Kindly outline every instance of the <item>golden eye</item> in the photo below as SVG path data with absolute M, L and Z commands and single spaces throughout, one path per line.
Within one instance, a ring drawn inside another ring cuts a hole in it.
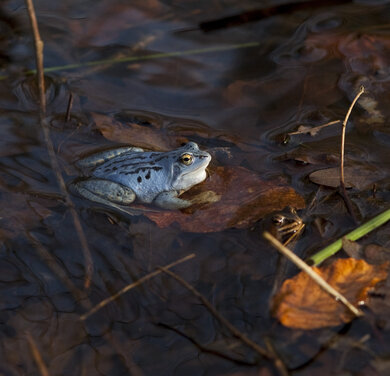
M 190 166 L 193 162 L 193 156 L 190 154 L 186 153 L 182 155 L 181 154 L 180 161 L 180 162 L 188 166 L 189 164 Z

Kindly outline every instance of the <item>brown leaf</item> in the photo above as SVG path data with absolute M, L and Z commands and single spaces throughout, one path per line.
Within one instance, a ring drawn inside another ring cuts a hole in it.
M 342 59 L 344 65 L 349 67 L 342 76 L 339 86 L 349 94 L 356 90 L 362 85 L 367 89 L 365 95 L 359 99 L 359 106 L 363 107 L 367 112 L 363 122 L 357 121 L 355 125 L 364 130 L 372 132 L 373 126 L 378 127 L 386 125 L 386 118 L 388 118 L 389 107 L 388 105 L 389 81 L 385 79 L 388 75 L 387 71 L 390 60 L 387 52 L 390 46 L 390 39 L 381 33 L 370 31 L 369 33 L 355 32 L 349 32 L 342 34 L 332 31 L 321 33 L 314 33 L 309 36 L 305 42 L 308 48 L 320 48 L 326 50 L 330 58 L 336 57 Z
M 372 166 L 348 166 L 344 168 L 345 185 L 347 189 L 354 187 L 360 190 L 368 189 L 374 183 L 382 179 L 384 173 Z M 338 187 L 340 183 L 340 167 L 334 167 L 332 168 L 322 169 L 314 172 L 309 175 L 309 179 L 314 183 L 330 187 Z
M 354 241 L 349 240 L 345 237 L 342 239 L 343 249 L 350 257 L 357 259 L 363 259 L 368 263 L 377 265 L 382 264 L 385 262 L 390 261 L 390 249 L 385 247 L 380 246 L 375 244 L 361 245 Z
M 286 154 L 279 158 L 281 160 L 293 160 L 297 162 L 305 164 L 320 165 L 326 166 L 339 164 L 340 157 L 330 151 L 322 151 L 319 146 L 316 142 L 314 146 L 303 144 L 303 148 L 298 148 Z
M 358 243 L 354 241 L 347 239 L 347 237 L 343 237 L 342 239 L 342 243 L 343 249 L 349 257 L 356 259 L 362 259 L 363 257 L 363 249 L 364 247 Z
M 315 329 L 339 325 L 353 320 L 353 315 L 346 309 L 344 305 L 337 301 L 320 287 L 305 273 L 301 272 L 293 278 L 285 281 L 281 289 L 275 297 L 273 303 L 273 312 L 283 325 L 293 328 L 306 329 Z M 353 304 L 357 306 L 358 303 L 366 302 L 368 298 L 367 293 L 379 282 L 387 278 L 389 262 L 381 265 L 371 265 L 362 260 L 349 259 L 339 259 L 328 266 L 313 269 Z
M 386 261 L 390 261 L 390 249 L 385 247 L 382 247 L 378 245 L 374 244 L 370 244 L 364 247 L 364 255 L 369 262 L 373 264 L 377 264 L 382 263 Z
M 242 167 L 224 167 L 220 166 L 210 170 L 210 175 L 206 181 L 194 187 L 180 197 L 188 199 L 202 195 L 211 197 L 216 202 L 205 204 L 195 205 L 184 211 L 164 211 L 146 212 L 145 215 L 160 227 L 166 227 L 176 222 L 183 231 L 205 233 L 219 231 L 232 227 L 239 228 L 248 227 L 269 213 L 280 210 L 290 205 L 299 210 L 305 206 L 303 198 L 290 187 L 284 186 L 274 182 L 264 181 L 254 172 Z
M 162 119 L 156 120 L 151 118 L 146 120 L 142 120 L 148 115 L 134 114 L 134 121 L 119 121 L 112 117 L 96 113 L 91 113 L 97 127 L 106 139 L 117 142 L 152 150 L 165 151 L 171 150 L 177 147 L 181 144 L 191 139 L 202 139 L 210 140 L 211 138 L 223 142 L 228 142 L 242 147 L 248 149 L 241 142 L 239 138 L 225 133 L 198 122 L 193 121 L 186 119 Z M 135 121 L 139 115 L 139 122 Z
M 166 151 L 178 146 L 177 143 L 170 137 L 164 137 L 160 124 L 150 123 L 144 125 L 135 123 L 135 122 L 125 124 L 114 119 L 114 118 L 104 115 L 96 113 L 92 113 L 92 116 L 98 128 L 106 139 L 113 141 L 148 149 L 157 149 L 161 151 Z

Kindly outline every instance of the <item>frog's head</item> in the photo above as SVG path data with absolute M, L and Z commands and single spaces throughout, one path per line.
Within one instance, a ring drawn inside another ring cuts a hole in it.
M 203 181 L 207 177 L 206 168 L 211 160 L 211 156 L 208 152 L 200 150 L 197 144 L 193 142 L 189 142 L 180 148 L 176 150 L 174 154 L 172 182 L 172 188 L 179 191 L 182 190 L 188 190 L 193 186 Z

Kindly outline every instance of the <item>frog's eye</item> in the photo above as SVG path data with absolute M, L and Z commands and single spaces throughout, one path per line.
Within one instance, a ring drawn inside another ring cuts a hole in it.
M 192 164 L 193 162 L 193 156 L 190 154 L 186 153 L 182 155 L 181 154 L 180 161 L 180 162 L 187 166 Z
M 280 226 L 280 225 L 284 224 L 284 223 L 286 219 L 287 218 L 283 215 L 281 214 L 277 214 L 272 217 L 272 221 L 276 226 Z

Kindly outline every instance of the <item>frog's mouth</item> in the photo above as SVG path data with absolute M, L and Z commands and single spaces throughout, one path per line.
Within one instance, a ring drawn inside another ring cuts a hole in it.
M 206 170 L 207 169 L 203 166 L 199 166 L 199 167 L 191 171 L 184 173 L 183 176 L 191 175 L 196 174 L 202 171 L 202 170 Z

